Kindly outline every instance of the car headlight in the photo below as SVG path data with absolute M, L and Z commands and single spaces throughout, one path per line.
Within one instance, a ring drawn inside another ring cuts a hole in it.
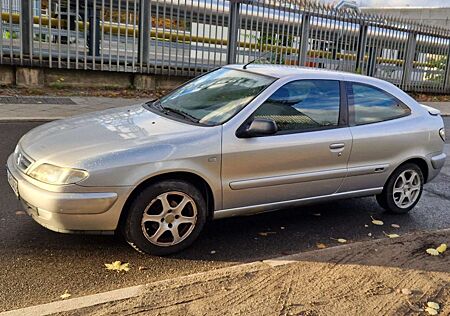
M 84 170 L 62 167 L 57 166 L 50 164 L 44 163 L 32 169 L 28 174 L 31 177 L 39 181 L 49 184 L 60 185 L 73 184 L 81 181 L 85 179 L 89 176 L 88 172 Z

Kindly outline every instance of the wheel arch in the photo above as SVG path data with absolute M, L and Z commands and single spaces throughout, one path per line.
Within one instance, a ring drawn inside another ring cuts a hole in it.
M 412 163 L 418 166 L 422 172 L 424 179 L 424 183 L 426 183 L 428 179 L 429 173 L 429 167 L 427 162 L 424 158 L 420 157 L 415 157 L 404 161 L 397 166 L 391 173 L 389 176 L 389 179 L 393 173 L 400 167 L 406 164 L 411 163 Z
M 144 180 L 136 186 L 128 196 L 125 203 L 123 207 L 120 215 L 118 224 L 117 229 L 121 229 L 120 228 L 126 219 L 130 208 L 130 205 L 136 196 L 145 188 L 154 183 L 165 180 L 182 180 L 186 181 L 190 183 L 194 186 L 199 189 L 205 198 L 208 213 L 207 216 L 207 220 L 212 219 L 213 215 L 215 202 L 214 195 L 211 188 L 210 184 L 202 177 L 197 174 L 187 171 L 172 171 L 165 173 L 155 175 Z

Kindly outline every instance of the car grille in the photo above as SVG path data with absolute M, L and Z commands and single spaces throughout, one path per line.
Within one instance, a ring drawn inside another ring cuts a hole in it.
M 27 157 L 23 151 L 19 148 L 15 150 L 14 157 L 14 162 L 18 169 L 24 173 L 26 173 L 27 170 L 33 162 L 30 158 Z

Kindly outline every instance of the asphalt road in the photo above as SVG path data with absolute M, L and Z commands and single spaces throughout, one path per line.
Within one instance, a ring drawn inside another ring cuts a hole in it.
M 178 255 L 162 258 L 139 254 L 124 243 L 120 238 L 112 236 L 91 236 L 58 234 L 42 228 L 20 210 L 20 206 L 7 183 L 5 168 L 0 169 L 0 251 L 2 262 L 0 273 L 0 311 L 59 300 L 59 296 L 67 290 L 74 297 L 165 279 L 216 268 L 232 264 L 316 249 L 316 243 L 323 243 L 329 246 L 337 245 L 335 238 L 344 238 L 351 242 L 385 237 L 383 232 L 403 234 L 410 231 L 450 228 L 450 161 L 446 162 L 443 172 L 433 182 L 426 185 L 424 195 L 415 209 L 407 215 L 397 216 L 384 213 L 373 198 L 352 199 L 247 217 L 221 220 L 209 224 L 203 234 L 190 249 Z M 40 123 L 11 122 L 0 124 L 0 161 L 5 162 L 21 135 Z M 105 270 L 104 263 L 115 261 L 130 262 L 131 270 L 125 274 Z M 385 226 L 372 226 L 370 216 L 385 221 Z M 450 118 L 446 118 L 447 135 L 450 135 Z M 391 223 L 399 224 L 400 228 L 390 228 Z

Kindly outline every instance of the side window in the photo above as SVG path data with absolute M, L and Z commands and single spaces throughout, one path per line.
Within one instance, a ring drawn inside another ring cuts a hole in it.
M 339 81 L 329 80 L 299 80 L 287 84 L 280 88 L 259 107 L 254 114 L 254 118 L 270 118 L 276 122 L 279 131 L 299 131 L 313 129 L 332 127 L 337 126 L 339 121 L 340 97 L 340 86 Z
M 394 97 L 387 93 L 377 88 L 362 84 L 352 83 L 352 92 L 349 96 L 349 104 L 353 104 L 354 108 L 355 121 L 356 125 L 359 125 L 384 121 L 402 117 L 410 114 L 410 109 Z

